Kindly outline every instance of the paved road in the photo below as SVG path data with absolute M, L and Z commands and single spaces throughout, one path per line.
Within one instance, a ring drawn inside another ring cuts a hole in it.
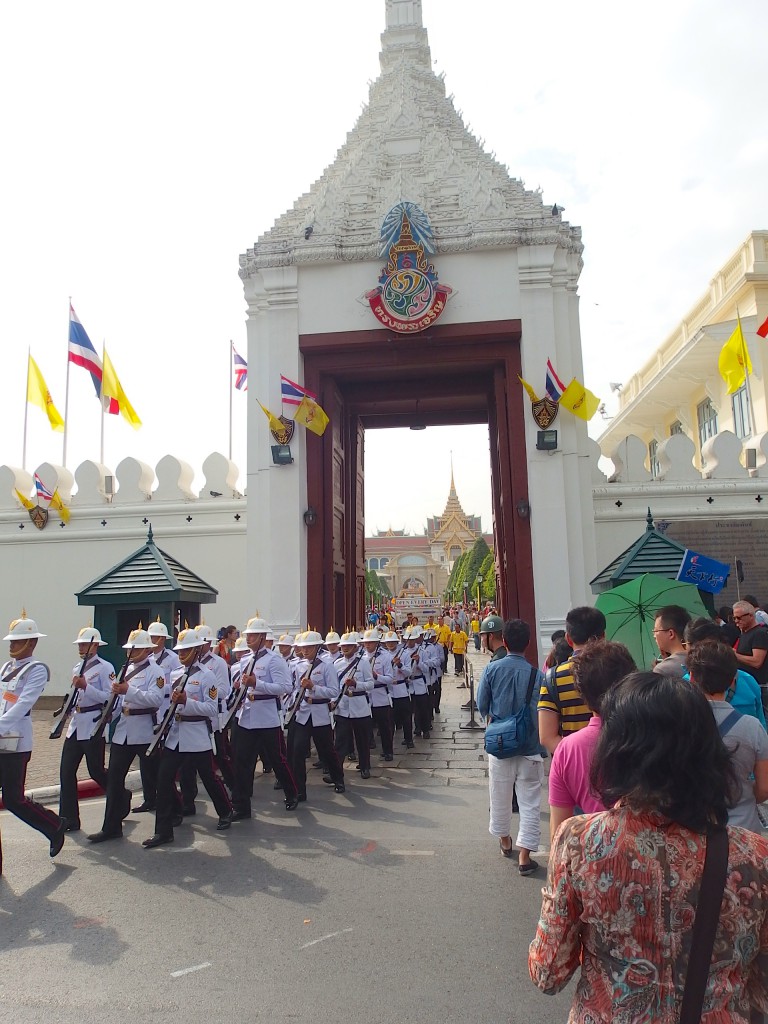
M 296 814 L 286 814 L 268 776 L 257 778 L 254 820 L 235 824 L 228 834 L 215 834 L 212 808 L 199 800 L 199 816 L 177 830 L 175 845 L 147 852 L 140 845 L 153 824 L 143 815 L 130 818 L 124 840 L 92 848 L 82 834 L 69 838 L 60 857 L 51 863 L 43 839 L 6 813 L 0 813 L 6 873 L 0 883 L 0 1019 L 22 1024 L 118 1024 L 164 1021 L 213 1024 L 226 1020 L 312 1023 L 328 1015 L 339 1024 L 398 1024 L 411 1018 L 423 1024 L 527 1022 L 560 1024 L 567 1017 L 568 996 L 544 997 L 534 989 L 527 977 L 527 948 L 537 921 L 542 877 L 520 878 L 514 860 L 503 859 L 487 831 L 487 783 L 476 769 L 434 768 L 423 758 L 403 768 L 378 767 L 368 782 L 351 777 L 346 795 L 336 795 L 312 772 L 308 801 Z M 447 745 L 464 691 L 452 690 L 443 723 L 442 743 Z M 86 832 L 100 827 L 103 800 L 83 802 L 82 817 Z

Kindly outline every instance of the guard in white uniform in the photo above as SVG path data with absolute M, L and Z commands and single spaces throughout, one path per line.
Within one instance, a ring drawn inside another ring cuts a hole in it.
M 3 639 L 10 642 L 10 660 L 0 668 L 0 785 L 5 808 L 22 820 L 45 835 L 50 843 L 50 855 L 54 858 L 60 851 L 65 841 L 65 822 L 56 813 L 25 797 L 24 791 L 27 765 L 30 760 L 33 742 L 31 711 L 50 676 L 47 666 L 32 657 L 39 638 L 46 636 L 39 632 L 36 622 L 22 613 L 22 617 L 10 623 L 9 632 Z M 2 849 L 0 845 L 0 875 L 2 872 Z
M 105 815 L 101 830 L 88 836 L 89 841 L 97 843 L 122 837 L 122 826 L 126 805 L 130 806 L 130 794 L 125 787 L 126 776 L 135 758 L 144 754 L 153 737 L 158 715 L 163 707 L 166 684 L 165 677 L 152 655 L 154 648 L 153 638 L 147 630 L 133 630 L 123 647 L 128 651 L 129 664 L 123 680 L 112 682 L 111 693 L 121 697 L 115 710 L 119 714 L 112 738 L 106 793 Z
M 299 708 L 288 727 L 288 755 L 292 774 L 297 784 L 299 802 L 306 800 L 306 759 L 309 755 L 310 741 L 314 741 L 320 759 L 327 770 L 337 793 L 345 792 L 343 767 L 334 748 L 329 705 L 339 694 L 338 676 L 330 658 L 320 658 L 320 650 L 323 640 L 319 632 L 309 631 L 297 636 L 295 646 L 301 657 L 295 671 L 298 685 L 294 699 L 301 701 Z
M 405 652 L 405 639 L 398 645 L 396 640 L 388 639 L 385 645 L 392 654 L 393 677 L 392 684 L 393 717 L 396 728 L 402 727 L 404 736 L 403 743 L 409 749 L 414 747 L 413 738 L 413 723 L 411 699 L 408 679 L 410 670 L 410 661 Z M 404 639 L 410 631 L 406 630 L 404 634 Z
M 325 647 L 325 651 L 321 652 L 321 657 L 326 658 L 335 663 L 341 657 L 340 644 L 340 636 L 331 626 L 331 630 L 327 633 L 324 641 Z
M 81 629 L 74 643 L 78 646 L 79 659 L 72 671 L 72 682 L 79 692 L 68 726 L 61 753 L 59 815 L 65 819 L 67 832 L 79 831 L 80 826 L 77 771 L 84 756 L 89 776 L 106 792 L 107 772 L 105 765 L 105 737 L 92 738 L 94 728 L 110 695 L 110 689 L 115 677 L 114 666 L 98 656 L 98 647 L 106 646 L 98 629 L 86 627 Z
M 335 663 L 341 689 L 335 709 L 335 748 L 341 760 L 351 748 L 353 735 L 358 755 L 358 766 L 363 779 L 370 779 L 370 724 L 371 718 L 370 697 L 374 684 L 369 661 L 364 651 L 359 647 L 360 638 L 356 632 L 348 632 L 341 636 L 341 658 Z M 323 782 L 334 783 L 332 777 L 328 775 L 323 778 Z
M 407 646 L 403 654 L 402 664 L 407 673 L 411 690 L 414 715 L 414 732 L 417 737 L 429 738 L 431 728 L 431 702 L 428 687 L 429 666 L 423 657 L 422 639 L 423 635 L 422 628 L 418 625 L 411 628 L 407 638 Z
M 387 763 L 393 761 L 393 747 L 394 725 L 392 709 L 392 684 L 394 676 L 391 654 L 384 646 L 384 640 L 377 629 L 369 629 L 364 635 L 364 645 L 371 667 L 374 686 L 371 696 L 371 709 L 373 722 L 378 730 L 384 759 Z M 392 633 L 385 635 L 396 643 L 396 635 Z
M 181 668 L 181 663 L 176 653 L 166 647 L 166 641 L 171 638 L 167 628 L 159 619 L 149 625 L 148 630 L 154 646 L 152 658 L 166 680 L 163 695 L 163 702 L 157 713 L 157 719 L 161 720 L 168 708 L 170 702 L 171 674 Z M 158 757 L 147 758 L 145 753 L 139 753 L 139 765 L 142 783 L 143 801 L 139 806 L 133 809 L 134 814 L 155 811 Z
M 284 792 L 286 810 L 293 810 L 298 806 L 297 787 L 289 768 L 281 715 L 281 699 L 293 691 L 293 677 L 285 659 L 265 645 L 268 627 L 264 620 L 257 617 L 250 620 L 243 632 L 249 645 L 251 656 L 243 661 L 238 686 L 246 686 L 246 695 L 240 706 L 234 728 L 235 778 L 233 793 L 234 821 L 250 818 L 255 766 L 259 756 L 271 766 Z
M 218 722 L 218 691 L 213 673 L 199 662 L 206 639 L 198 636 L 194 629 L 181 630 L 174 650 L 178 651 L 183 669 L 173 674 L 172 683 L 171 702 L 176 708 L 175 717 L 161 754 L 158 774 L 155 834 L 143 842 L 144 847 L 151 848 L 174 841 L 173 825 L 180 823 L 175 812 L 175 780 L 178 770 L 188 763 L 199 774 L 219 816 L 217 831 L 224 831 L 230 827 L 232 807 L 224 786 L 214 769 L 212 750 L 212 737 Z

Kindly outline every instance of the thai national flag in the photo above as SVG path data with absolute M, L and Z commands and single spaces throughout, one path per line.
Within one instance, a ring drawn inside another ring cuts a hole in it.
M 281 396 L 283 405 L 293 405 L 298 407 L 305 396 L 315 401 L 317 400 L 317 395 L 281 375 Z
M 247 390 L 247 363 L 245 359 L 237 353 L 232 345 L 233 360 L 234 364 L 234 379 L 235 387 L 239 390 Z
M 549 396 L 554 402 L 558 402 L 560 398 L 565 391 L 566 387 L 558 376 L 550 360 L 548 358 L 545 386 L 546 391 Z
M 106 412 L 113 414 L 119 414 L 119 403 L 112 397 L 102 398 L 103 364 L 70 302 L 70 319 L 68 353 L 68 360 L 88 370 L 91 375 L 97 397 L 102 400 Z
M 43 501 L 49 504 L 52 500 L 54 495 L 44 484 L 36 471 L 34 474 L 34 480 L 38 502 Z

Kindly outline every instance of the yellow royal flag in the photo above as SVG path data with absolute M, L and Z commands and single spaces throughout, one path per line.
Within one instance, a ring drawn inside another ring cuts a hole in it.
M 63 503 L 59 494 L 58 489 L 56 489 L 49 505 L 58 512 L 60 517 L 65 524 L 68 524 L 70 520 L 70 513 L 68 508 Z
M 64 421 L 54 404 L 44 379 L 39 368 L 30 354 L 28 358 L 28 368 L 27 401 L 41 408 L 45 413 L 53 430 L 58 431 L 64 431 Z
M 15 489 L 16 496 L 20 502 L 27 510 L 31 510 L 35 507 L 33 503 L 24 495 L 17 489 Z
M 579 418 L 589 421 L 597 411 L 601 400 L 597 397 L 574 377 L 559 399 L 559 405 L 567 409 Z
M 329 422 L 329 418 L 323 409 L 312 399 L 305 395 L 297 408 L 293 418 L 295 421 L 302 424 L 317 435 L 322 436 Z
M 520 382 L 526 391 L 532 403 L 535 403 L 539 401 L 539 399 L 536 393 L 530 384 L 521 377 L 517 376 Z
M 736 328 L 724 345 L 720 352 L 718 362 L 718 369 L 726 385 L 728 394 L 734 394 L 745 382 L 746 374 L 751 374 L 752 366 L 739 319 Z
M 260 402 L 258 402 L 262 410 L 268 418 L 270 430 L 277 432 L 285 431 L 285 427 L 277 417 L 273 414 Z
M 114 367 L 104 349 L 103 359 L 102 398 L 112 400 L 111 404 L 117 404 L 119 413 L 137 430 L 143 424 L 128 400 L 117 376 Z M 107 411 L 112 412 L 112 408 Z

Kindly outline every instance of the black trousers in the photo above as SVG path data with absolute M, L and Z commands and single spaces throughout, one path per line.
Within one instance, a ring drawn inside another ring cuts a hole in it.
M 177 773 L 182 772 L 186 768 L 190 768 L 194 776 L 198 773 L 213 803 L 219 818 L 227 816 L 232 811 L 232 805 L 222 782 L 215 769 L 212 751 L 186 752 L 165 748 L 160 756 L 158 769 L 155 829 L 156 834 L 165 836 L 173 834 L 173 818 L 176 811 L 176 796 L 175 781 Z
M 60 764 L 60 793 L 59 814 L 74 824 L 79 824 L 79 806 L 77 784 L 77 774 L 81 761 L 85 757 L 89 775 L 105 792 L 107 787 L 107 771 L 105 767 L 105 741 L 103 737 L 97 739 L 79 740 L 73 735 L 64 739 Z
M 437 679 L 432 688 L 432 694 L 433 710 L 438 713 L 440 709 L 440 703 L 442 695 L 442 676 L 438 676 Z
M 0 756 L 0 787 L 5 808 L 21 820 L 45 835 L 50 840 L 59 827 L 61 819 L 56 813 L 29 799 L 24 794 L 27 766 L 31 757 L 31 752 L 2 752 Z
M 235 811 L 242 812 L 250 812 L 253 792 L 255 766 L 259 757 L 273 768 L 276 778 L 282 787 L 286 800 L 292 800 L 297 794 L 297 787 L 289 766 L 285 738 L 281 727 L 245 729 L 234 723 L 233 728 L 234 769 L 234 784 L 232 792 L 232 800 Z
M 464 668 L 464 654 L 454 653 L 455 666 L 455 670 L 454 674 L 459 675 L 463 674 Z
M 147 749 L 147 744 L 117 744 L 113 742 L 111 746 L 106 788 L 106 802 L 103 831 L 109 834 L 122 834 L 122 822 L 126 809 L 130 806 L 131 794 L 125 787 L 125 780 L 131 765 L 136 757 L 142 757 Z
M 332 729 L 330 725 L 314 726 L 310 718 L 306 724 L 299 724 L 294 717 L 288 728 L 288 756 L 291 772 L 296 783 L 299 796 L 306 798 L 306 759 L 309 755 L 310 741 L 314 742 L 319 758 L 326 767 L 334 782 L 340 784 L 344 782 L 343 766 L 334 747 Z
M 371 717 L 355 718 L 342 717 L 337 715 L 335 725 L 335 737 L 334 746 L 339 757 L 343 760 L 344 752 L 351 749 L 351 741 L 353 737 L 357 750 L 359 765 L 362 770 L 370 771 L 370 729 Z
M 402 727 L 404 736 L 404 741 L 409 744 L 413 742 L 413 724 L 411 698 L 409 697 L 393 697 L 393 716 L 395 727 Z
M 432 708 L 430 694 L 426 693 L 413 695 L 413 705 L 415 724 L 415 731 L 424 735 L 428 735 L 432 727 L 431 714 Z
M 156 805 L 157 777 L 159 762 L 159 756 L 147 757 L 145 753 L 139 753 L 139 764 L 142 786 L 143 801 L 149 809 L 154 810 Z
M 231 757 L 231 745 L 228 738 L 224 739 L 221 732 L 215 731 L 214 736 L 216 744 L 216 754 L 212 755 L 221 777 L 231 792 L 234 783 L 234 770 Z M 186 811 L 190 811 L 194 808 L 195 800 L 198 794 L 197 773 L 191 762 L 186 762 L 180 770 L 179 777 L 183 806 Z
M 382 707 L 372 706 L 372 719 L 378 730 L 381 742 L 382 751 L 385 756 L 393 756 L 393 743 L 394 725 L 392 708 L 387 705 Z

